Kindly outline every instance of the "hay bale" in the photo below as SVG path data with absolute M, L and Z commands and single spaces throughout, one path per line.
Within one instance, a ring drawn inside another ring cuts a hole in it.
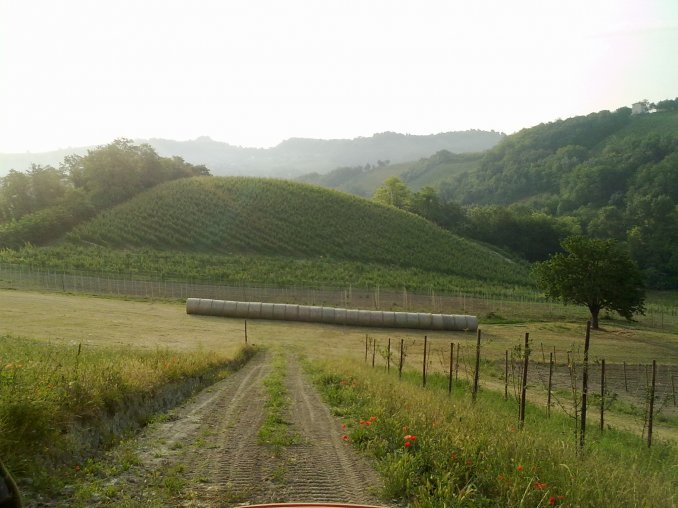
M 291 304 L 287 304 L 289 305 L 285 305 L 285 309 L 284 318 L 285 320 L 294 321 L 299 321 L 299 305 Z
M 373 311 L 363 310 L 359 310 L 358 313 L 357 319 L 359 327 L 360 326 L 370 326 L 371 320 L 371 312 Z
M 336 309 L 335 310 L 335 324 L 338 324 L 343 325 L 346 323 L 347 313 L 347 309 L 342 308 L 338 308 Z
M 396 327 L 396 319 L 395 315 L 396 313 L 392 311 L 383 311 L 382 314 L 382 326 L 386 327 L 387 328 L 392 328 Z
M 310 322 L 311 320 L 311 306 L 300 305 L 299 307 L 298 316 L 299 321 Z
M 212 300 L 212 304 L 211 315 L 223 317 L 228 315 L 225 313 L 225 309 L 227 302 L 223 300 Z
M 400 328 L 407 328 L 408 322 L 407 317 L 407 313 L 401 312 L 395 312 L 395 327 Z
M 322 307 L 312 306 L 308 308 L 310 308 L 309 321 L 314 322 L 322 322 Z
M 430 325 L 432 330 L 444 330 L 444 325 L 443 316 L 440 314 L 434 314 L 432 315 L 431 316 L 431 325 Z
M 197 314 L 199 306 L 199 303 L 200 299 L 196 298 L 188 298 L 187 301 L 186 306 L 186 310 L 187 314 Z
M 245 318 L 249 317 L 249 308 L 252 302 L 236 302 L 236 307 L 234 312 L 233 317 L 241 318 Z
M 273 319 L 280 320 L 284 320 L 285 318 L 286 304 L 273 304 Z
M 249 318 L 256 319 L 261 319 L 261 311 L 262 303 L 260 302 L 249 302 L 248 307 L 247 316 L 245 317 Z
M 230 317 L 235 317 L 237 314 L 237 302 L 233 301 L 224 301 L 223 306 L 219 315 Z
M 273 312 L 274 308 L 274 304 L 270 303 L 263 303 L 262 301 L 261 305 L 259 318 L 261 319 L 265 319 L 269 320 L 274 319 L 274 314 Z
M 422 329 L 432 329 L 432 314 L 428 313 L 418 313 L 418 320 L 419 322 L 418 327 Z

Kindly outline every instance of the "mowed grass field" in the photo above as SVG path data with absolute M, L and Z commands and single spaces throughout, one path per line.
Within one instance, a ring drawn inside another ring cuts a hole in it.
M 227 357 L 233 356 L 245 343 L 245 320 L 186 314 L 184 303 L 163 301 L 129 300 L 73 295 L 6 290 L 0 292 L 0 334 L 70 345 L 75 348 L 82 344 L 84 353 L 103 347 L 127 346 L 144 350 L 211 351 Z M 476 342 L 476 332 L 443 332 L 353 327 L 250 319 L 247 323 L 248 343 L 263 346 L 282 345 L 314 359 L 345 358 L 365 362 L 365 340 L 369 336 L 367 363 L 371 365 L 373 349 L 377 368 L 385 368 L 387 342 L 391 340 L 392 368 L 396 369 L 401 338 L 406 346 L 405 369 L 421 373 L 423 357 L 423 341 L 425 334 L 429 342 L 428 373 L 445 375 L 448 370 L 450 343 L 454 343 L 459 360 L 458 375 L 460 380 L 470 380 L 473 374 Z M 592 332 L 590 352 L 592 390 L 599 391 L 600 359 L 606 359 L 610 395 L 614 392 L 634 407 L 620 414 L 608 413 L 607 422 L 638 434 L 643 432 L 643 396 L 646 378 L 646 365 L 657 359 L 663 398 L 670 396 L 671 373 L 678 379 L 678 338 L 675 334 L 629 326 L 623 322 L 603 322 L 601 330 Z M 568 357 L 576 362 L 577 383 L 580 389 L 585 329 L 585 322 L 542 322 L 511 324 L 483 324 L 481 319 L 481 388 L 503 392 L 504 355 L 523 343 L 525 332 L 530 334 L 532 357 L 536 364 L 549 359 L 549 352 L 555 352 L 556 390 L 564 401 L 570 388 L 567 364 Z M 675 408 L 670 400 L 665 400 L 663 411 L 669 420 L 655 422 L 657 437 L 678 441 Z M 529 397 L 540 404 L 545 400 L 545 377 L 549 367 L 542 365 L 531 372 Z M 623 392 L 622 366 L 626 361 L 630 396 Z
M 225 353 L 234 352 L 244 344 L 244 320 L 205 316 L 186 315 L 184 303 L 173 302 L 121 299 L 9 290 L 0 290 L 0 334 L 87 345 L 128 345 L 140 348 L 168 348 L 186 351 L 200 347 Z M 364 343 L 366 334 L 375 339 L 382 348 L 391 337 L 394 349 L 401 339 L 420 340 L 427 335 L 436 350 L 449 346 L 450 342 L 461 343 L 462 347 L 475 346 L 477 334 L 470 332 L 444 332 L 352 327 L 276 321 L 250 320 L 247 325 L 249 341 L 263 346 L 274 342 L 301 348 L 310 356 L 344 356 L 364 358 Z M 628 326 L 622 322 L 601 322 L 601 330 L 592 332 L 590 360 L 605 358 L 608 362 L 650 363 L 654 360 L 667 365 L 678 365 L 678 337 L 671 333 Z M 585 322 L 544 322 L 509 324 L 482 324 L 482 348 L 488 359 L 504 358 L 504 351 L 522 343 L 525 332 L 530 333 L 534 355 L 541 357 L 540 344 L 544 346 L 546 354 L 555 347 L 559 353 L 578 348 L 583 349 Z M 408 355 L 407 365 L 414 365 L 419 353 L 413 347 Z
M 378 329 L 250 320 L 246 323 L 249 343 L 304 356 L 315 366 L 315 378 L 348 428 L 347 439 L 377 455 L 388 485 L 387 495 L 410 500 L 412 506 L 440 506 L 444 499 L 457 499 L 465 506 L 475 506 L 474 499 L 514 506 L 521 499 L 529 499 L 528 505 L 575 504 L 582 500 L 608 499 L 609 486 L 628 483 L 627 460 L 633 461 L 635 483 L 613 497 L 618 506 L 656 506 L 660 499 L 671 505 L 675 499 L 672 475 L 678 434 L 675 416 L 656 421 L 652 450 L 637 437 L 613 431 L 598 433 L 596 405 L 589 410 L 589 452 L 585 462 L 578 462 L 572 421 L 558 415 L 545 420 L 539 380 L 531 378 L 527 396 L 532 403 L 525 426 L 529 439 L 517 435 L 517 409 L 512 390 L 508 401 L 501 400 L 504 353 L 521 343 L 526 332 L 531 333 L 533 356 L 541 357 L 541 347 L 580 358 L 578 348 L 583 347 L 584 323 L 560 323 L 482 324 L 481 391 L 477 407 L 471 403 L 468 381 L 472 372 L 476 333 Z M 182 302 L 113 299 L 63 294 L 0 290 L 0 342 L 10 346 L 0 352 L 0 364 L 15 362 L 6 352 L 36 349 L 36 341 L 62 351 L 50 361 L 64 363 L 61 372 L 71 377 L 62 382 L 51 376 L 68 407 L 72 390 L 97 376 L 85 369 L 113 369 L 112 361 L 129 361 L 154 374 L 170 369 L 169 382 L 194 368 L 190 355 L 236 357 L 244 344 L 245 320 L 188 315 Z M 592 370 L 597 357 L 644 364 L 656 359 L 664 366 L 676 367 L 677 336 L 606 321 L 604 330 L 593 333 L 591 350 Z M 20 480 L 33 477 L 32 488 L 44 492 L 58 492 L 77 477 L 81 466 L 76 457 L 38 480 L 18 456 L 9 463 L 21 474 Z M 447 397 L 445 375 L 450 341 L 461 347 L 461 364 L 453 398 Z M 615 429 L 627 428 L 639 436 L 643 427 L 636 415 L 609 412 L 606 421 Z M 430 344 L 428 388 L 420 386 L 424 334 Z M 397 381 L 396 361 L 401 338 L 408 348 L 402 382 Z M 421 438 L 411 450 L 403 450 L 401 427 Z M 357 421 L 370 415 L 383 423 L 375 431 L 364 429 Z M 391 338 L 393 356 L 392 371 L 386 374 L 386 343 Z M 31 366 L 26 365 L 4 366 L 6 375 Z M 562 476 L 562 463 L 575 472 L 573 477 Z M 654 490 L 648 494 L 634 484 L 645 482 Z M 109 376 L 117 385 L 126 386 L 124 377 Z M 434 486 L 426 472 L 432 466 L 436 470 Z M 530 471 L 522 472 L 523 464 L 530 464 Z M 366 336 L 371 347 L 365 355 Z M 593 477 L 602 472 L 605 481 Z M 52 368 L 49 358 L 43 369 Z M 507 434 L 496 441 L 497 432 Z M 370 368 L 374 350 L 375 368 Z M 566 402 L 567 391 L 559 397 Z

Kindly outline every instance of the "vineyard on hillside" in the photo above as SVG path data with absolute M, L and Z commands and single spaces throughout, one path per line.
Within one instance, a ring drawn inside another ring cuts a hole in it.
M 218 255 L 268 256 L 345 262 L 349 261 L 418 270 L 505 285 L 531 285 L 527 265 L 509 259 L 497 252 L 447 232 L 417 216 L 359 198 L 303 184 L 268 179 L 204 177 L 188 179 L 159 186 L 103 214 L 72 231 L 66 238 L 73 245 L 96 245 L 112 249 L 135 249 L 146 248 Z

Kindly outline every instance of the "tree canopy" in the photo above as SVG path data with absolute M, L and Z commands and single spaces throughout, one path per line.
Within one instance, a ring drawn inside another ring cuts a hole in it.
M 33 165 L 26 173 L 11 170 L 5 177 L 0 178 L 0 247 L 19 247 L 27 243 L 41 244 L 58 237 L 78 223 L 89 218 L 100 211 L 120 203 L 145 190 L 165 181 L 192 176 L 209 175 L 209 171 L 203 166 L 197 166 L 187 163 L 179 157 L 168 158 L 159 156 L 151 146 L 146 144 L 136 145 L 128 139 L 118 139 L 110 144 L 91 150 L 85 156 L 67 155 L 59 167 Z
M 538 285 L 545 293 L 548 298 L 574 304 L 587 306 L 591 314 L 592 328 L 599 329 L 599 312 L 604 309 L 616 312 L 630 321 L 635 313 L 644 313 L 644 292 L 640 271 L 628 252 L 615 241 L 576 236 L 565 239 L 562 243 L 565 252 L 555 254 L 549 260 L 535 264 L 534 270 Z

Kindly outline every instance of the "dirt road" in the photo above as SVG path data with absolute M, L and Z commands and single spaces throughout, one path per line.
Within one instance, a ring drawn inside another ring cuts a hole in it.
M 367 461 L 342 440 L 343 433 L 340 422 L 332 416 L 317 392 L 303 374 L 297 360 L 289 355 L 287 362 L 286 386 L 291 400 L 288 418 L 291 432 L 296 433 L 298 443 L 277 449 L 258 444 L 257 435 L 265 416 L 266 390 L 262 382 L 271 371 L 271 353 L 259 354 L 237 373 L 205 390 L 181 407 L 171 412 L 168 420 L 152 426 L 135 441 L 134 450 L 139 462 L 120 478 L 110 480 L 114 484 L 127 483 L 126 496 L 133 490 L 132 498 L 139 503 L 158 504 L 157 492 L 147 485 L 162 485 L 175 491 L 173 501 L 182 506 L 237 506 L 256 503 L 289 501 L 310 502 L 336 502 L 380 504 L 373 493 L 379 486 L 379 478 Z

